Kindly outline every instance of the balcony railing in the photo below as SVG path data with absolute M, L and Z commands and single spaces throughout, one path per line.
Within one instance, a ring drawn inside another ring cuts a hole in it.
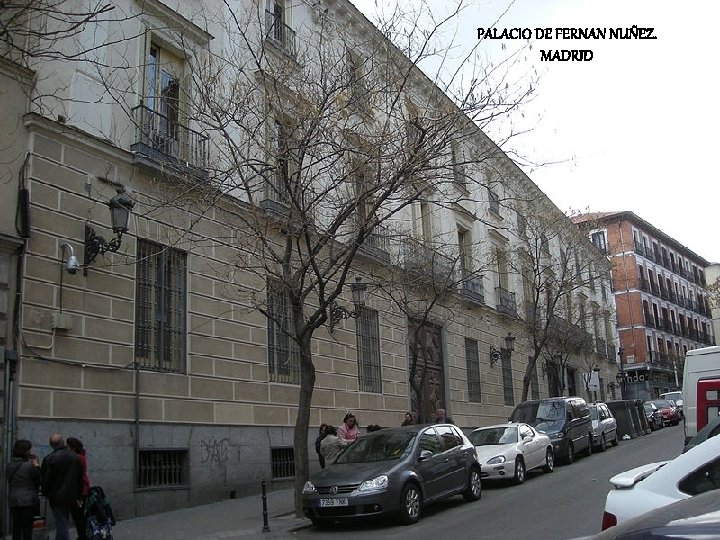
M 496 307 L 499 312 L 515 318 L 517 318 L 517 312 L 515 294 L 502 287 L 496 287 Z
M 188 168 L 203 170 L 208 168 L 208 155 L 209 141 L 208 137 L 177 122 L 141 104 L 132 110 L 136 124 L 136 135 L 135 142 L 130 149 L 137 154 L 179 169 Z
M 284 23 L 277 15 L 270 11 L 266 11 L 266 36 L 269 41 L 293 58 L 296 58 L 296 32 Z
M 453 283 L 453 273 L 454 267 L 452 259 L 442 254 L 438 250 L 415 239 L 410 237 L 406 237 L 401 240 L 403 268 L 421 280 L 430 280 L 434 282 L 445 284 L 449 286 Z
M 467 277 L 462 280 L 461 285 L 461 294 L 465 300 L 480 305 L 484 305 L 484 290 L 482 277 Z
M 359 250 L 364 253 L 370 255 L 386 262 L 389 262 L 390 258 L 389 252 L 390 250 L 390 230 L 382 225 L 376 225 L 373 229 L 366 237 L 363 243 L 359 246 Z

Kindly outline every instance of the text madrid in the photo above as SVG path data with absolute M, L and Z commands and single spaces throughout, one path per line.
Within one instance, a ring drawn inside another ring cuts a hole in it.
M 535 28 L 534 33 L 536 39 L 629 39 L 658 39 L 653 35 L 654 28 L 639 27 L 635 26 L 623 28 Z M 477 28 L 478 39 L 532 39 L 533 31 L 529 28 L 513 28 L 500 30 L 496 28 Z

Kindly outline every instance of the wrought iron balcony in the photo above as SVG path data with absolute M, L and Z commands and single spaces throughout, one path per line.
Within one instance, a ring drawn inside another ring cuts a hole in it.
M 480 305 L 484 305 L 484 290 L 482 277 L 467 277 L 461 280 L 461 287 L 460 291 L 463 298 L 468 301 Z
M 390 262 L 390 257 L 389 253 L 390 249 L 390 232 L 388 228 L 382 225 L 376 225 L 373 229 L 366 237 L 363 242 L 359 247 L 359 251 L 366 254 L 386 262 Z
M 441 253 L 433 247 L 410 237 L 404 237 L 401 241 L 402 261 L 403 268 L 419 279 L 449 285 L 453 282 L 453 271 L 454 269 L 453 260 Z
M 277 15 L 269 11 L 265 11 L 266 31 L 266 36 L 269 42 L 270 42 L 294 59 L 296 56 L 296 32 L 283 22 Z
M 515 293 L 509 291 L 501 287 L 496 287 L 496 308 L 499 312 L 517 319 L 517 310 L 516 306 Z
M 181 170 L 191 169 L 203 176 L 207 176 L 209 141 L 208 137 L 141 104 L 132 110 L 136 126 L 136 134 L 135 143 L 131 145 L 131 149 L 138 157 L 147 158 L 156 164 Z

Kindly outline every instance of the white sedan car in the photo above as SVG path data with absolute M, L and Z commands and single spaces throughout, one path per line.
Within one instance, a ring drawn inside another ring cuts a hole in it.
M 554 465 L 554 454 L 551 440 L 548 436 L 523 423 L 510 423 L 481 428 L 472 431 L 468 437 L 476 449 L 477 456 L 481 466 L 481 479 L 510 479 L 519 484 L 525 481 L 526 471 L 541 467 L 547 472 L 552 472 Z
M 615 488 L 607 494 L 602 523 L 603 530 L 631 519 L 646 512 L 701 493 L 720 488 L 720 437 L 713 437 L 685 453 L 670 461 L 648 464 L 619 474 L 609 479 Z

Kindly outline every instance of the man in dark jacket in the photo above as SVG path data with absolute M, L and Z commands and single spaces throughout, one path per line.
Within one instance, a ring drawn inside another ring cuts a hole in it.
M 47 497 L 52 510 L 56 525 L 56 533 L 55 540 L 69 540 L 68 526 L 71 509 L 79 502 L 82 485 L 82 471 L 80 463 L 75 452 L 67 447 L 63 438 L 60 434 L 52 434 L 49 439 L 49 443 L 54 451 L 43 459 L 41 470 L 41 482 L 43 494 Z

